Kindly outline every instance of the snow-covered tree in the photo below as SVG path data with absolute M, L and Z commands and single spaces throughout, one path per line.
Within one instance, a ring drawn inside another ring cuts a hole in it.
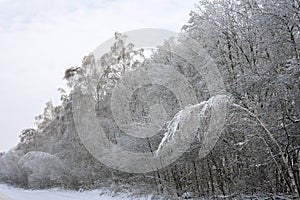
M 24 155 L 19 159 L 18 164 L 22 172 L 26 177 L 30 188 L 45 188 L 50 186 L 59 185 L 62 181 L 63 174 L 65 173 L 66 167 L 60 159 L 56 156 L 43 152 L 31 151 Z
M 18 164 L 18 161 L 20 157 L 20 153 L 13 149 L 4 154 L 0 157 L 0 181 L 12 184 L 25 185 L 25 182 L 22 175 L 21 170 Z

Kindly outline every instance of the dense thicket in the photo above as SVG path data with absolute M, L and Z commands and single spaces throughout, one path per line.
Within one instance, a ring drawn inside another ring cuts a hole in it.
M 206 84 L 191 64 L 181 57 L 165 50 L 170 45 L 177 45 L 180 49 L 180 43 L 188 36 L 200 43 L 209 53 L 217 64 L 225 83 L 226 89 L 231 98 L 226 126 L 214 149 L 204 158 L 199 158 L 198 153 L 201 143 L 201 138 L 196 139 L 188 152 L 170 166 L 155 172 L 144 174 L 130 174 L 109 169 L 91 156 L 82 144 L 75 129 L 72 111 L 72 91 L 69 96 L 62 90 L 62 105 L 55 107 L 48 102 L 43 114 L 37 117 L 38 129 L 25 129 L 21 135 L 21 142 L 16 148 L 0 156 L 0 177 L 2 181 L 32 188 L 41 188 L 55 186 L 80 189 L 119 185 L 127 189 L 135 187 L 141 190 L 149 190 L 178 196 L 195 197 L 222 196 L 243 198 L 239 195 L 282 194 L 298 197 L 300 192 L 300 41 L 300 0 L 279 0 L 275 1 L 263 0 L 209 0 L 199 2 L 195 11 L 191 12 L 190 20 L 183 28 L 180 40 L 175 42 L 171 39 L 162 45 L 161 49 L 154 53 L 151 59 L 144 59 L 142 51 L 134 50 L 133 45 L 125 43 L 125 37 L 119 33 L 115 35 L 116 41 L 111 50 L 98 61 L 91 55 L 84 58 L 81 67 L 67 69 L 65 76 L 71 88 L 94 91 L 98 117 L 110 120 L 113 118 L 109 107 L 111 89 L 123 74 L 146 63 L 161 63 L 173 66 L 175 70 L 183 74 L 195 89 L 199 102 L 210 99 Z M 154 84 L 147 90 L 140 92 L 145 96 L 148 91 L 160 93 L 168 111 L 168 104 L 174 107 L 167 112 L 170 120 L 179 110 L 173 94 Z M 155 150 L 157 143 L 161 137 L 157 137 L 150 142 L 141 140 L 126 144 L 128 149 L 151 151 Z M 112 141 L 121 144 L 130 140 L 108 123 L 107 135 Z M 141 103 L 135 100 L 133 116 L 142 117 L 135 112 L 141 111 Z M 193 52 L 185 52 L 186 57 L 193 57 Z

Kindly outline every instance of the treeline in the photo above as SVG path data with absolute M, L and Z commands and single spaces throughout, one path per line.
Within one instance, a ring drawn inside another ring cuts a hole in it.
M 187 198 L 191 197 L 242 198 L 261 195 L 269 196 L 284 195 L 297 199 L 300 193 L 300 44 L 300 0 L 280 0 L 276 1 L 262 0 L 208 0 L 199 2 L 195 10 L 191 14 L 188 24 L 183 27 L 180 40 L 175 42 L 171 39 L 165 42 L 160 49 L 152 55 L 151 59 L 144 58 L 142 51 L 134 50 L 133 45 L 125 43 L 126 38 L 121 34 L 115 34 L 116 41 L 112 49 L 98 61 L 91 55 L 84 58 L 82 66 L 66 70 L 65 78 L 71 88 L 80 88 L 94 91 L 98 117 L 107 119 L 107 136 L 115 143 L 129 140 L 108 121 L 113 119 L 110 108 L 110 91 L 123 74 L 146 63 L 160 63 L 169 65 L 186 77 L 195 89 L 199 102 L 210 99 L 209 92 L 203 78 L 187 60 L 166 50 L 169 45 L 177 45 L 180 49 L 180 41 L 184 42 L 184 37 L 191 37 L 205 48 L 217 64 L 225 83 L 226 89 L 231 99 L 226 125 L 214 149 L 204 158 L 199 158 L 199 151 L 203 138 L 196 138 L 190 149 L 181 158 L 171 165 L 155 172 L 144 174 L 130 174 L 110 169 L 92 157 L 81 142 L 77 134 L 72 113 L 72 94 L 66 94 L 62 89 L 62 104 L 56 107 L 48 102 L 43 114 L 37 117 L 38 129 L 27 129 L 22 132 L 20 144 L 14 149 L 2 155 L 0 159 L 0 180 L 27 188 L 43 188 L 57 186 L 75 189 L 88 189 L 111 186 L 128 190 L 135 188 L 146 193 L 153 192 Z M 170 120 L 179 110 L 178 103 L 168 91 L 163 90 L 162 96 Z M 129 143 L 128 149 L 154 151 L 161 138 L 157 137 L 149 142 L 140 141 L 140 147 L 133 146 L 138 142 Z M 162 90 L 159 86 L 151 86 L 148 91 L 155 92 Z M 135 112 L 140 111 L 142 102 L 135 102 Z M 185 52 L 186 57 L 193 59 L 194 52 Z M 132 116 L 141 117 L 136 112 Z

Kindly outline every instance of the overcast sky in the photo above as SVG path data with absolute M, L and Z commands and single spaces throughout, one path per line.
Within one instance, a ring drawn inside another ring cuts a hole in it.
M 0 151 L 6 151 L 16 145 L 19 140 L 18 136 L 23 129 L 34 126 L 34 117 L 42 112 L 46 101 L 52 100 L 55 104 L 59 104 L 59 95 L 57 88 L 61 87 L 66 88 L 65 82 L 62 78 L 67 67 L 74 66 L 79 66 L 83 57 L 91 52 L 106 39 L 111 38 L 116 31 L 123 32 L 140 28 L 161 28 L 173 30 L 178 32 L 189 19 L 189 13 L 194 7 L 196 0 L 0 0 L 0 93 L 0 123 L 1 127 L 0 138 Z

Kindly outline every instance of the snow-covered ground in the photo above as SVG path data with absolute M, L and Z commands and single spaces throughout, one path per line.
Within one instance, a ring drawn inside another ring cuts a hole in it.
M 106 193 L 100 190 L 86 191 L 84 192 L 68 191 L 60 189 L 40 190 L 26 190 L 13 187 L 2 184 L 0 184 L 0 200 L 56 200 L 112 200 L 129 199 L 133 199 L 133 198 L 124 193 L 114 195 Z M 137 199 L 149 200 L 151 199 L 150 195 L 149 197 L 139 198 Z
M 152 196 L 152 195 L 141 197 L 134 197 L 130 194 L 122 193 L 115 194 L 108 191 L 98 190 L 89 191 L 81 192 L 65 190 L 56 188 L 57 189 L 39 190 L 26 190 L 9 186 L 4 184 L 0 184 L 0 200 L 140 200 L 163 199 L 176 199 L 170 196 L 165 198 L 157 196 Z M 235 200 L 241 199 L 248 200 L 254 199 L 259 200 L 271 199 L 271 197 L 267 195 L 256 195 L 252 196 L 244 195 L 230 195 L 228 196 L 216 196 L 208 198 L 209 197 L 197 198 L 190 198 L 195 200 L 213 199 L 227 199 L 231 198 Z M 289 196 L 281 195 L 276 195 L 272 195 L 272 199 L 285 200 L 292 200 L 293 198 Z M 184 196 L 187 197 L 191 194 L 185 193 L 182 198 L 175 198 L 178 199 L 185 199 Z

